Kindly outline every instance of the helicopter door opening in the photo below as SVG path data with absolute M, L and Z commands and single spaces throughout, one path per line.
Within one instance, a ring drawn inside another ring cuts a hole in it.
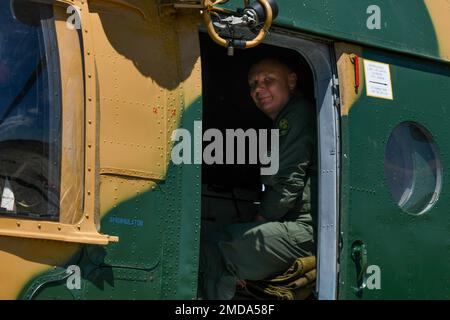
M 333 94 L 337 94 L 335 86 L 337 82 L 333 71 L 330 48 L 327 44 L 292 35 L 282 34 L 273 29 L 262 44 L 252 49 L 236 50 L 231 57 L 226 49 L 214 43 L 205 31 L 200 33 L 201 57 L 202 61 L 203 111 L 202 129 L 204 134 L 208 129 L 214 129 L 226 138 L 227 129 L 242 129 L 245 133 L 249 130 L 271 129 L 272 121 L 259 110 L 251 99 L 247 76 L 250 66 L 263 57 L 282 57 L 295 62 L 296 72 L 299 76 L 299 86 L 302 92 L 316 107 L 318 146 L 317 188 L 312 192 L 312 206 L 316 208 L 315 235 L 316 254 L 317 260 L 316 299 L 336 299 L 338 260 L 338 147 L 338 111 L 336 107 Z M 257 213 L 263 186 L 260 177 L 261 162 L 251 163 L 249 155 L 250 143 L 245 144 L 245 164 L 228 163 L 224 163 L 202 164 L 202 228 L 221 230 L 227 225 L 239 222 L 252 222 Z M 230 151 L 224 147 L 223 160 Z M 203 149 L 207 148 L 209 143 L 204 141 Z

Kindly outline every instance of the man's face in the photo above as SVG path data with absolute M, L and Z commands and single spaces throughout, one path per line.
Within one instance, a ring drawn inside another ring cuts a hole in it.
M 288 68 L 277 61 L 271 60 L 263 60 L 252 67 L 249 73 L 248 79 L 250 88 L 250 94 L 257 107 L 273 120 L 289 101 L 292 90 L 295 89 L 297 81 L 297 77 L 295 73 L 291 72 Z

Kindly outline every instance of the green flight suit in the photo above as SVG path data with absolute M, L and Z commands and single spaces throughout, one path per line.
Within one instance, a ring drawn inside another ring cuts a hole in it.
M 259 213 L 268 221 L 264 222 L 238 223 L 229 225 L 223 231 L 208 234 L 203 230 L 200 259 L 199 292 L 202 299 L 232 299 L 235 293 L 237 279 L 260 280 L 285 272 L 297 258 L 316 254 L 313 233 L 314 225 L 311 207 L 311 176 L 315 187 L 316 175 L 316 121 L 312 104 L 301 95 L 292 98 L 286 106 L 282 109 L 274 123 L 274 127 L 279 129 L 279 171 L 274 175 L 261 177 L 266 189 L 263 193 Z

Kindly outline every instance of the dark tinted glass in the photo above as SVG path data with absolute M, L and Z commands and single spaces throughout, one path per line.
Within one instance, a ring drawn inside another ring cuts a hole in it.
M 393 198 L 398 205 L 405 211 L 409 213 L 416 214 L 424 213 L 436 202 L 440 190 L 441 182 L 441 166 L 437 152 L 437 148 L 429 133 L 421 126 L 412 122 L 403 122 L 396 127 L 389 138 L 386 150 L 385 167 L 385 176 Z
M 57 220 L 59 215 L 60 137 L 60 79 L 56 40 L 51 6 L 39 4 L 17 6 L 11 11 L 10 1 L 0 1 L 0 195 L 1 199 L 0 214 L 51 220 Z

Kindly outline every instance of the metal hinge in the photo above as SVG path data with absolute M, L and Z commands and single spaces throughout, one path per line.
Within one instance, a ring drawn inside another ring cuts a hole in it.
M 333 74 L 332 81 L 332 88 L 333 102 L 335 107 L 340 107 L 340 103 L 339 86 L 339 79 L 335 76 L 337 75 Z

